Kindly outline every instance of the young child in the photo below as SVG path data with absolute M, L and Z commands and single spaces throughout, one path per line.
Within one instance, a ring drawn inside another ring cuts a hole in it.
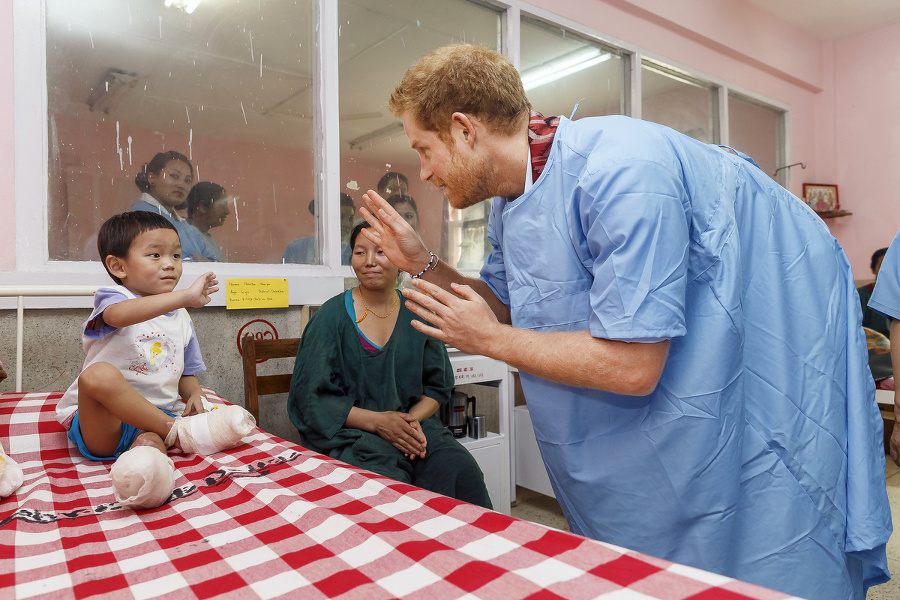
M 107 272 L 118 285 L 96 291 L 93 311 L 83 328 L 83 341 L 86 357 L 82 373 L 64 394 L 57 407 L 57 418 L 68 430 L 68 435 L 84 457 L 100 461 L 118 460 L 111 470 L 118 501 L 135 506 L 157 506 L 167 499 L 174 485 L 174 466 L 165 453 L 174 444 L 184 452 L 208 454 L 237 445 L 254 424 L 251 416 L 238 406 L 212 413 L 224 413 L 237 409 L 238 436 L 221 435 L 223 425 L 204 410 L 202 390 L 195 375 L 205 370 L 196 336 L 186 307 L 202 307 L 210 302 L 210 295 L 218 290 L 216 276 L 210 272 L 199 277 L 188 289 L 175 290 L 182 273 L 180 239 L 173 225 L 161 215 L 141 210 L 114 215 L 103 224 L 98 235 L 98 248 Z

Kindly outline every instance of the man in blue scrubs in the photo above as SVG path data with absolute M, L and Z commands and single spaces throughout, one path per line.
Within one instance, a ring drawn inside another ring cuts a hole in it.
M 414 323 L 417 328 L 467 352 L 491 356 L 518 368 L 542 455 L 556 494 L 573 532 L 808 598 L 864 598 L 866 587 L 888 580 L 885 545 L 892 530 L 885 486 L 880 417 L 876 407 L 858 301 L 846 256 L 820 219 L 743 155 L 701 143 L 659 125 L 623 117 L 547 118 L 532 110 L 510 61 L 487 48 L 452 44 L 422 58 L 408 70 L 389 102 L 421 160 L 421 178 L 443 188 L 453 208 L 464 208 L 494 195 L 488 233 L 493 247 L 479 279 L 465 278 L 429 251 L 396 213 L 372 190 L 365 197 L 371 235 L 394 264 L 414 275 L 417 290 L 403 291 L 417 315 L 433 324 Z

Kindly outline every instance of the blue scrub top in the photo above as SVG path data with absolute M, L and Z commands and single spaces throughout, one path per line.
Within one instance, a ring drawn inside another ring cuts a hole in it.
M 480 276 L 510 309 L 513 326 L 542 331 L 590 331 L 594 337 L 635 342 L 671 340 L 667 362 L 655 392 L 640 398 L 558 384 L 520 373 L 535 432 L 556 495 L 574 532 L 807 598 L 865 598 L 865 587 L 888 580 L 885 550 L 892 524 L 885 488 L 881 419 L 875 401 L 858 301 L 847 258 L 820 218 L 744 156 L 701 143 L 659 125 L 622 117 L 604 117 L 560 122 L 545 170 L 529 191 L 514 200 L 494 198 L 488 233 L 493 247 Z

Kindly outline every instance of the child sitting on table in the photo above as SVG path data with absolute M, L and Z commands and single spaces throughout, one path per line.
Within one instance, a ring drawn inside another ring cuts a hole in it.
M 87 355 L 81 375 L 67 390 L 57 406 L 57 418 L 68 430 L 68 436 L 84 457 L 99 461 L 117 460 L 111 471 L 117 499 L 124 504 L 143 507 L 160 506 L 169 496 L 174 486 L 174 466 L 166 451 L 174 445 L 186 453 L 210 454 L 236 445 L 254 425 L 251 415 L 237 406 L 205 413 L 204 398 L 196 374 L 205 370 L 192 322 L 185 308 L 206 306 L 219 281 L 211 271 L 199 277 L 187 290 L 174 290 L 182 274 L 181 247 L 177 230 L 166 218 L 152 212 L 134 211 L 113 216 L 102 225 L 98 235 L 98 248 L 105 268 L 118 286 L 96 290 L 93 313 L 83 326 L 83 345 Z

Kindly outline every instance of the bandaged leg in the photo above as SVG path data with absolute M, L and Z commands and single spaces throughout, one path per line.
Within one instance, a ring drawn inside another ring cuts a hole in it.
M 150 446 L 135 446 L 120 455 L 112 466 L 111 475 L 115 497 L 120 504 L 134 508 L 153 508 L 161 505 L 168 499 L 174 488 L 175 477 L 173 461 L 158 449 Z
M 2 444 L 0 444 L 0 498 L 9 496 L 21 486 L 24 477 L 22 471 L 17 462 L 8 456 L 4 450 Z
M 168 448 L 177 442 L 183 453 L 209 455 L 240 445 L 244 436 L 250 433 L 256 423 L 252 415 L 243 408 L 231 404 L 197 415 L 177 418 L 165 439 L 165 443 Z

